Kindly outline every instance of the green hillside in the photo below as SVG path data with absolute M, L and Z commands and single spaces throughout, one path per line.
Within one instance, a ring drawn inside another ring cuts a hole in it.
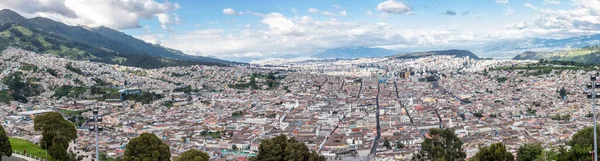
M 547 60 L 566 61 L 570 61 L 589 64 L 600 64 L 600 46 L 593 46 L 589 47 L 585 47 L 580 49 L 573 49 L 554 52 L 532 52 L 528 51 L 518 55 L 513 58 L 515 60 L 538 60 L 542 59 Z
M 392 55 L 387 57 L 394 59 L 415 59 L 419 58 L 432 56 L 436 55 L 438 56 L 442 55 L 453 56 L 460 58 L 469 57 L 469 58 L 479 60 L 480 58 L 476 55 L 469 51 L 465 50 L 462 50 L 453 49 L 449 50 L 433 51 L 420 52 L 408 53 Z
M 35 29 L 28 28 L 20 25 L 5 23 L 0 25 L 0 50 L 3 50 L 10 46 L 40 53 L 47 53 L 66 58 L 78 60 L 85 60 L 130 66 L 145 68 L 156 68 L 168 66 L 202 65 L 221 65 L 223 64 L 212 62 L 207 62 L 185 61 L 161 57 L 157 57 L 141 54 L 120 54 L 106 49 L 94 47 L 89 45 L 66 39 L 61 36 Z
M 203 65 L 228 65 L 235 62 L 232 62 L 206 57 L 187 55 L 180 51 L 167 48 L 158 45 L 150 44 L 119 31 L 104 27 L 92 28 L 91 29 L 78 26 L 71 26 L 45 18 L 38 17 L 27 19 L 16 13 L 8 9 L 0 10 L 0 49 L 4 49 L 10 46 L 21 48 L 40 53 L 47 53 L 67 58 L 79 60 L 85 60 L 145 68 L 156 68 L 170 66 Z

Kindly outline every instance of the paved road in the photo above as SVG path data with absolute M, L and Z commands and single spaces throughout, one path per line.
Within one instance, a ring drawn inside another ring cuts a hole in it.
M 375 112 L 376 116 L 376 132 L 377 132 L 374 140 L 370 154 L 373 157 L 375 157 L 376 153 L 377 146 L 380 139 L 381 133 L 380 122 L 379 117 L 380 115 L 379 110 L 380 112 L 379 105 L 380 85 L 380 83 L 378 83 L 376 99 L 376 106 L 377 108 Z

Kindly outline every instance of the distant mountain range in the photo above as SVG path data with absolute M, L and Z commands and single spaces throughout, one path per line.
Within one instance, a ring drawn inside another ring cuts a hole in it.
M 399 53 L 396 51 L 381 48 L 361 47 L 355 47 L 353 48 L 337 48 L 329 49 L 321 53 L 313 55 L 313 57 L 318 58 L 330 58 L 347 59 L 362 58 L 383 57 Z
M 587 46 L 591 46 L 600 45 L 600 34 L 594 35 L 582 36 L 560 39 L 548 39 L 534 38 L 524 39 L 510 40 L 493 43 L 485 45 L 483 47 L 472 50 L 481 53 L 480 56 L 491 57 L 506 57 L 511 58 L 517 55 L 527 51 L 544 52 L 553 52 L 562 50 L 566 50 L 578 48 L 582 48 Z
M 150 44 L 119 31 L 105 27 L 90 28 L 86 28 L 78 26 L 71 26 L 45 18 L 39 17 L 27 19 L 15 12 L 4 8 L 0 13 L 0 49 L 12 46 L 42 53 L 48 53 L 68 58 L 80 60 L 86 60 L 146 68 L 155 68 L 169 66 L 194 65 L 227 65 L 235 63 L 218 59 L 206 57 L 187 55 L 180 51 L 163 47 L 162 46 Z
M 584 47 L 579 49 L 572 49 L 553 52 L 536 52 L 528 51 L 518 55 L 513 58 L 515 60 L 538 60 L 542 59 L 549 60 L 566 61 L 570 61 L 589 64 L 600 64 L 600 46 L 592 46 L 588 47 Z
M 418 52 L 402 54 L 398 54 L 390 56 L 389 57 L 389 58 L 396 59 L 413 59 L 431 56 L 438 55 L 446 55 L 453 56 L 461 58 L 467 57 L 478 60 L 480 59 L 479 57 L 471 52 L 466 50 L 461 50 L 453 49 L 451 50 L 429 51 L 423 52 Z

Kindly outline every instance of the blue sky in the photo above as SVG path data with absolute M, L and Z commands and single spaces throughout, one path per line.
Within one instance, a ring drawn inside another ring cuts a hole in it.
M 266 14 L 276 12 L 288 17 L 299 16 L 309 16 L 314 19 L 329 20 L 332 16 L 307 12 L 309 8 L 314 8 L 322 12 L 326 11 L 337 15 L 342 11 L 346 11 L 347 16 L 334 16 L 337 20 L 365 23 L 373 23 L 384 22 L 397 27 L 416 28 L 436 26 L 458 25 L 469 26 L 483 26 L 487 28 L 503 27 L 507 24 L 522 22 L 531 19 L 536 15 L 537 11 L 523 5 L 528 2 L 534 6 L 557 9 L 566 9 L 572 6 L 565 3 L 558 5 L 552 5 L 540 0 L 536 1 L 526 0 L 513 0 L 506 3 L 500 3 L 493 0 L 412 0 L 402 1 L 413 9 L 412 15 L 393 15 L 389 14 L 384 17 L 380 15 L 386 13 L 375 9 L 382 0 L 332 0 L 328 1 L 320 0 L 288 1 L 269 0 L 264 1 L 231 0 L 215 1 L 202 1 L 183 0 L 169 2 L 178 3 L 181 7 L 173 12 L 180 16 L 181 23 L 173 28 L 177 31 L 189 31 L 201 29 L 221 28 L 231 32 L 238 31 L 248 24 L 255 25 L 260 25 L 261 17 L 250 15 L 238 15 L 234 16 L 223 14 L 223 9 L 230 8 L 238 12 L 249 11 Z M 139 24 L 150 26 L 153 31 L 161 32 L 159 23 L 154 19 L 144 20 Z M 123 30 L 129 34 L 137 35 L 147 32 L 140 28 Z M 444 13 L 448 11 L 454 11 L 457 15 L 452 17 Z M 374 18 L 366 14 L 367 10 L 380 17 Z M 512 15 L 505 14 L 512 9 Z
M 307 57 L 330 48 L 349 47 L 380 47 L 400 51 L 425 50 L 435 48 L 463 48 L 496 41 L 536 37 L 547 38 L 558 38 L 582 35 L 597 34 L 600 29 L 600 0 L 312 0 L 292 1 L 270 0 L 251 1 L 247 0 L 222 0 L 218 1 L 198 0 L 55 0 L 22 0 L 0 2 L 0 8 L 12 9 L 27 17 L 43 16 L 72 25 L 81 25 L 93 27 L 106 26 L 117 29 L 145 41 L 180 50 L 188 54 L 217 57 L 232 60 L 252 60 L 277 57 Z

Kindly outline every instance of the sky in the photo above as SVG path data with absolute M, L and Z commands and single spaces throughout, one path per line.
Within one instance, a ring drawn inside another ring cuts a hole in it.
M 505 40 L 528 38 L 561 38 L 600 33 L 600 0 L 284 0 L 169 0 L 0 0 L 0 8 L 13 10 L 28 18 L 39 16 L 45 17 L 71 25 L 79 25 L 91 27 L 104 26 L 119 30 L 147 42 L 179 50 L 192 55 L 208 56 L 237 61 L 277 58 L 310 57 L 327 49 L 347 47 L 380 47 L 397 51 L 422 50 L 437 48 L 458 48 Z

